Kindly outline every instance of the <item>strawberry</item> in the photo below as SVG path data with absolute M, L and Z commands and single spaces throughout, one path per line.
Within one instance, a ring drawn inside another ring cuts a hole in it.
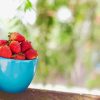
M 33 49 L 30 49 L 26 51 L 25 54 L 26 58 L 30 60 L 36 58 L 38 55 L 37 51 Z
M 11 57 L 14 59 L 21 60 L 25 60 L 25 55 L 22 53 L 18 53 L 20 54 L 16 54 Z
M 18 41 L 20 42 L 25 41 L 25 37 L 19 33 L 17 32 L 12 32 L 12 34 L 11 32 L 9 36 L 8 34 L 9 40 L 13 40 Z
M 25 51 L 32 48 L 31 42 L 27 41 L 23 41 L 21 45 L 22 52 L 26 52 Z
M 5 45 L 9 42 L 6 40 L 0 40 L 0 46 Z
M 9 45 L 10 48 L 13 53 L 20 53 L 21 51 L 21 46 L 19 42 L 17 41 L 11 41 L 11 43 Z
M 12 54 L 12 53 L 9 46 L 5 45 L 1 46 L 0 47 L 0 57 L 9 58 L 11 58 Z

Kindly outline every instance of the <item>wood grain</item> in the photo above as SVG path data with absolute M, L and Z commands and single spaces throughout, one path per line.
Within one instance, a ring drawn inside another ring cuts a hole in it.
M 17 94 L 11 94 L 3 92 L 0 92 L 0 100 L 100 100 L 100 96 L 87 95 L 83 94 L 77 94 L 71 93 L 61 92 L 51 91 L 45 90 L 33 89 L 29 89 L 25 91 L 25 92 Z

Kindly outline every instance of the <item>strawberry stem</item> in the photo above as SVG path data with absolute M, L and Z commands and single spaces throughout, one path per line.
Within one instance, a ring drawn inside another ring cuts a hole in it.
M 9 32 L 8 35 L 9 38 L 10 36 L 12 33 L 13 32 Z

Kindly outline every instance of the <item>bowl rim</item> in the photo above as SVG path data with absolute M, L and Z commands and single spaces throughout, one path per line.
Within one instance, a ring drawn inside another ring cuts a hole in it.
M 20 60 L 8 58 L 0 57 L 0 59 L 11 60 L 12 61 L 16 61 L 27 62 L 31 61 L 36 60 L 39 58 L 37 57 L 31 60 Z

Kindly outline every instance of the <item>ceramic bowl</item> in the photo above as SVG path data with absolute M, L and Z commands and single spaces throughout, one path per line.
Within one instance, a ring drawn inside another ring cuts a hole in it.
M 17 60 L 11 59 L 1 58 L 0 56 L 0 90 L 3 91 L 11 93 L 18 93 L 23 91 L 27 89 L 33 78 L 36 70 L 36 67 L 38 59 L 37 58 L 32 60 Z

